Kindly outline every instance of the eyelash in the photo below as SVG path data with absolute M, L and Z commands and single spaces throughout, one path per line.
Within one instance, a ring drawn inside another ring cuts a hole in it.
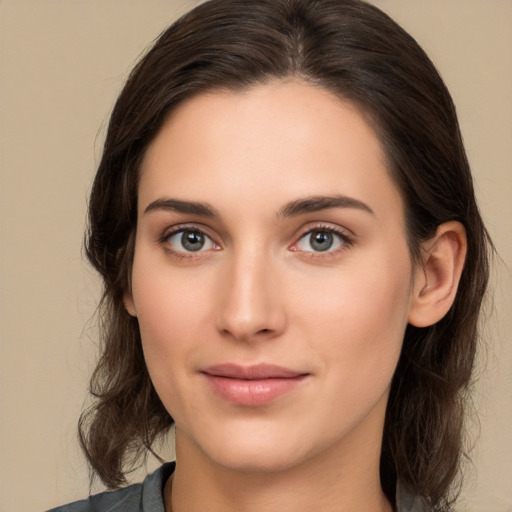
M 181 251 L 173 249 L 169 242 L 172 237 L 181 233 L 190 232 L 199 234 L 210 240 L 215 247 L 214 250 L 218 250 L 219 246 L 207 232 L 203 228 L 193 225 L 178 225 L 171 230 L 164 233 L 157 242 L 164 246 L 165 251 L 169 253 L 174 257 L 181 260 L 190 259 L 199 257 L 201 253 L 206 251 L 199 250 L 195 252 L 193 251 Z
M 290 250 L 294 252 L 302 252 L 306 257 L 313 258 L 324 258 L 336 255 L 354 245 L 354 238 L 346 233 L 347 232 L 331 226 L 319 224 L 312 227 L 300 234 L 296 241 L 290 246 Z M 201 252 L 207 252 L 199 249 L 197 252 L 191 251 L 181 251 L 173 249 L 169 242 L 172 237 L 180 233 L 189 232 L 200 234 L 209 239 L 215 247 L 214 250 L 219 250 L 220 246 L 213 239 L 204 229 L 195 225 L 179 225 L 174 227 L 171 231 L 167 231 L 162 235 L 158 241 L 164 248 L 169 253 L 174 257 L 181 260 L 189 259 L 200 257 Z M 314 233 L 328 233 L 334 235 L 340 239 L 340 246 L 332 250 L 328 249 L 324 251 L 311 251 L 299 250 L 295 248 L 299 242 Z
M 290 250 L 299 252 L 300 251 L 294 248 L 299 242 L 314 233 L 328 233 L 334 235 L 340 239 L 340 246 L 332 250 L 330 248 L 324 251 L 301 251 L 305 257 L 314 258 L 326 258 L 336 256 L 341 252 L 346 250 L 353 246 L 355 242 L 354 237 L 350 235 L 345 231 L 335 227 L 321 224 L 319 224 L 310 228 L 299 236 L 296 242 L 295 241 Z

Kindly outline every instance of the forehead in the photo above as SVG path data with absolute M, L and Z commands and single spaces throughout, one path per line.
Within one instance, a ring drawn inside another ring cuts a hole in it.
M 172 112 L 148 150 L 143 164 L 139 194 L 140 206 L 154 200 L 156 195 L 169 194 L 176 198 L 223 202 L 237 197 L 240 205 L 249 206 L 259 193 L 264 195 L 268 204 L 282 203 L 297 197 L 338 193 L 373 202 L 378 209 L 385 206 L 398 205 L 401 214 L 402 202 L 399 192 L 389 175 L 384 151 L 376 134 L 359 110 L 353 104 L 341 100 L 323 88 L 297 81 L 276 82 L 254 86 L 241 92 L 215 91 L 196 96 L 184 102 Z

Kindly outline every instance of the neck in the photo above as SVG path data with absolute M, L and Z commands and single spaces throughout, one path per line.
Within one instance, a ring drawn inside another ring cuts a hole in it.
M 379 473 L 380 439 L 373 443 L 366 443 L 363 450 L 355 454 L 350 442 L 341 451 L 336 448 L 287 469 L 264 472 L 239 471 L 217 465 L 203 454 L 189 439 L 177 430 L 177 466 L 172 482 L 168 482 L 165 491 L 166 512 L 281 512 L 286 509 L 301 512 L 316 510 L 324 512 L 358 511 L 391 512 L 393 508 L 382 491 Z

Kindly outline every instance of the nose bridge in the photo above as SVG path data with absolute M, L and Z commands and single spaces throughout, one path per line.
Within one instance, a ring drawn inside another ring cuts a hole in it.
M 271 337 L 279 335 L 284 328 L 285 320 L 284 309 L 278 289 L 275 264 L 266 252 L 256 247 L 246 247 L 232 253 L 223 277 L 218 329 L 225 334 L 229 333 L 233 337 L 240 340 L 249 340 L 264 337 Z

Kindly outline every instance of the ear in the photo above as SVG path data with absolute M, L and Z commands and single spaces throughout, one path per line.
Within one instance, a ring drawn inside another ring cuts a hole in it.
M 122 254 L 120 255 L 121 249 L 118 250 L 118 256 L 121 256 L 123 265 L 126 266 L 126 280 L 125 289 L 123 297 L 123 303 L 126 310 L 132 317 L 137 317 L 137 314 L 134 302 L 132 288 L 132 276 L 135 247 L 135 231 L 131 231 L 126 246 Z
M 452 305 L 456 295 L 465 260 L 467 249 L 467 240 L 465 228 L 460 222 L 450 221 L 439 226 L 434 237 L 423 243 L 421 249 L 422 261 L 418 264 L 414 277 L 413 292 L 408 320 L 410 324 L 420 328 L 432 325 L 444 317 Z
M 123 298 L 123 300 L 124 306 L 127 312 L 133 317 L 137 317 L 137 315 L 134 303 L 133 296 L 130 285 L 125 291 Z

